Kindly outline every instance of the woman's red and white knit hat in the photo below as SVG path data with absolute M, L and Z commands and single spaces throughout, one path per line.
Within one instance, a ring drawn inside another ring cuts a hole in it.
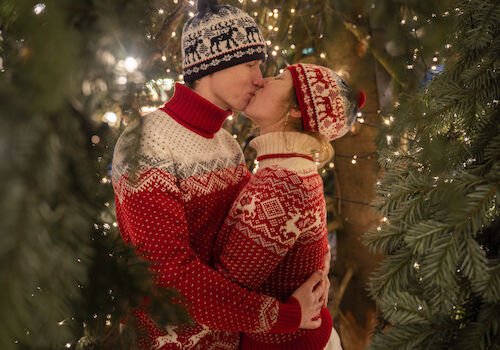
M 315 64 L 299 63 L 286 67 L 291 73 L 301 113 L 303 127 L 305 131 L 309 131 L 318 132 L 326 137 L 330 141 L 338 138 L 346 134 L 351 128 L 355 122 L 358 109 L 362 107 L 365 101 L 365 95 L 360 91 L 357 97 L 357 101 L 351 101 L 350 97 L 351 91 L 343 79 L 337 74 L 330 69 Z

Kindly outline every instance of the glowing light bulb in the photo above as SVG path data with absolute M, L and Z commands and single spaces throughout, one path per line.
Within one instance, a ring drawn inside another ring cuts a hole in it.
M 128 72 L 132 72 L 136 70 L 138 66 L 138 63 L 136 59 L 132 57 L 127 57 L 125 61 L 125 67 Z
M 45 10 L 46 6 L 44 3 L 39 3 L 34 6 L 33 10 L 36 15 L 40 15 Z

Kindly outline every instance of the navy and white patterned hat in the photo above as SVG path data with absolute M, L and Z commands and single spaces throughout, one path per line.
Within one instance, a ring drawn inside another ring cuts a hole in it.
M 263 37 L 253 18 L 243 11 L 230 5 L 217 5 L 217 1 L 209 0 L 198 0 L 198 14 L 188 20 L 184 26 L 182 34 L 182 64 L 184 80 L 188 82 L 195 80 L 212 73 L 239 64 L 255 60 L 266 60 L 266 49 Z

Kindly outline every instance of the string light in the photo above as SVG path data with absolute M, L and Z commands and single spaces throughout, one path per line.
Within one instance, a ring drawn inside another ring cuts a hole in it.
M 294 14 L 295 13 L 295 9 L 293 8 L 291 9 L 290 10 L 291 14 Z
M 126 70 L 130 73 L 135 71 L 137 68 L 139 64 L 137 60 L 133 57 L 127 57 L 125 61 L 125 66 Z
M 352 164 L 356 164 L 357 162 L 357 155 L 354 155 L 352 158 L 351 162 Z
M 105 113 L 103 117 L 104 121 L 110 125 L 110 126 L 114 126 L 116 123 L 118 119 L 116 113 L 109 111 Z
M 320 55 L 320 57 L 324 59 L 326 56 L 326 55 L 323 51 Z
M 43 3 L 39 3 L 34 6 L 33 10 L 36 15 L 39 15 L 45 11 L 46 5 Z

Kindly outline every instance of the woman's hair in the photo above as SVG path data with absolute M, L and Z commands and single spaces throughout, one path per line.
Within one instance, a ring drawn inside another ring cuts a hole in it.
M 314 137 L 318 141 L 318 145 L 319 149 L 314 151 L 310 154 L 317 163 L 319 168 L 323 167 L 332 157 L 334 154 L 334 150 L 331 144 L 326 137 L 321 134 L 317 132 L 307 131 L 303 130 L 302 118 L 294 118 L 288 119 L 287 124 L 297 131 Z M 290 105 L 290 109 L 295 109 L 300 110 L 297 97 L 293 84 L 290 92 L 289 99 Z

